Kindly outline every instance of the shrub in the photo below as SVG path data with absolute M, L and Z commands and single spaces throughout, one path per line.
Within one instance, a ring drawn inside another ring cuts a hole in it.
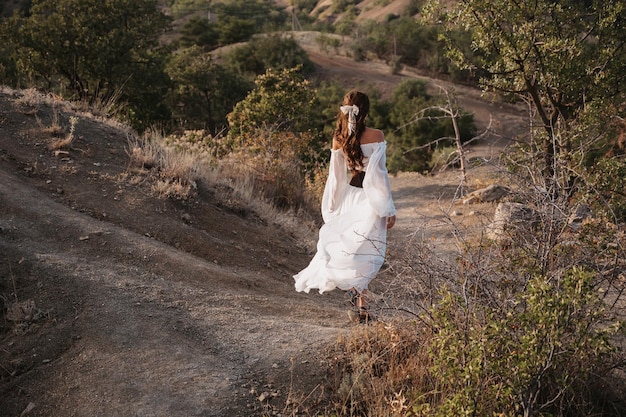
M 244 45 L 235 48 L 225 56 L 228 67 L 243 75 L 251 74 L 255 77 L 266 72 L 268 69 L 281 70 L 298 67 L 300 72 L 305 76 L 313 72 L 314 66 L 307 54 L 292 37 L 281 35 L 283 34 L 269 34 L 255 37 Z
M 444 147 L 454 143 L 454 131 L 451 119 L 441 111 L 437 109 L 438 99 L 427 94 L 425 84 L 417 80 L 405 80 L 393 90 L 391 102 L 387 105 L 376 104 L 373 109 L 372 120 L 376 120 L 380 128 L 391 131 L 386 137 L 389 144 L 389 152 L 388 159 L 390 172 L 407 171 L 423 172 L 428 169 L 435 146 L 435 141 L 439 141 Z M 461 111 L 461 116 L 457 119 L 462 143 L 473 137 L 476 129 L 472 115 L 467 114 Z
M 240 167 L 250 171 L 254 182 L 264 184 L 262 188 L 267 198 L 282 207 L 301 208 L 306 200 L 303 193 L 306 188 L 306 183 L 314 180 L 322 159 L 323 143 L 320 136 L 321 114 L 314 90 L 299 72 L 297 67 L 280 71 L 269 70 L 263 75 L 257 77 L 255 89 L 245 99 L 238 103 L 228 117 L 230 128 L 226 145 L 222 150 L 223 154 L 237 159 Z
M 223 130 L 227 125 L 227 115 L 238 101 L 244 98 L 252 87 L 250 83 L 225 67 L 213 61 L 210 54 L 202 51 L 200 47 L 194 46 L 179 51 L 171 58 L 166 70 L 173 83 L 173 87 L 169 94 L 168 99 L 173 110 L 172 119 L 178 126 L 184 129 L 207 129 L 213 133 Z
M 575 413 L 585 415 L 597 408 L 592 399 L 582 394 L 589 391 L 590 383 L 600 375 L 614 367 L 614 353 L 618 350 L 609 342 L 622 326 L 619 321 L 610 323 L 598 291 L 594 288 L 595 274 L 580 268 L 572 268 L 562 279 L 549 281 L 543 276 L 532 277 L 528 282 L 526 291 L 519 292 L 505 303 L 490 306 L 479 303 L 470 303 L 445 291 L 443 300 L 433 311 L 434 334 L 429 346 L 432 362 L 429 379 L 434 382 L 430 392 L 419 390 L 414 394 L 417 398 L 428 398 L 430 394 L 435 393 L 427 403 L 435 415 L 534 415 L 546 413 L 557 415 Z M 415 409 L 423 408 L 421 404 L 416 404 Z

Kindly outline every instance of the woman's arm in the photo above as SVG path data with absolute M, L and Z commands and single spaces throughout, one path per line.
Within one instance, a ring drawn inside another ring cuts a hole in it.
M 363 187 L 364 191 L 367 196 L 370 203 L 379 216 L 389 218 L 396 215 L 396 210 L 393 201 L 387 168 L 386 167 L 386 145 L 384 142 L 376 149 L 370 157 L 365 177 L 363 183 Z
M 342 151 L 338 149 L 332 149 L 331 153 L 328 178 L 327 178 L 322 199 L 322 216 L 325 222 L 328 222 L 333 215 L 335 211 L 339 206 L 344 192 L 347 186 L 347 163 Z

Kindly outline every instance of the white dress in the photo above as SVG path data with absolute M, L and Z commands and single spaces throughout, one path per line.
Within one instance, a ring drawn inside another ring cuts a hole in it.
M 325 224 L 320 228 L 316 254 L 307 267 L 294 276 L 296 290 L 308 292 L 312 289 L 318 289 L 320 293 L 338 288 L 345 290 L 355 288 L 360 292 L 368 287 L 369 282 L 376 276 L 384 261 L 387 233 L 386 218 L 397 213 L 392 199 L 386 162 L 386 141 L 360 145 L 364 156 L 363 163 L 366 172 L 362 189 L 349 185 L 348 164 L 342 149 L 331 150 L 329 173 L 322 200 L 322 216 Z

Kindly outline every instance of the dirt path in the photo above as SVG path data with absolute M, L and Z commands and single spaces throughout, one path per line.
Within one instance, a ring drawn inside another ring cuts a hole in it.
M 0 91 L 0 301 L 5 307 L 0 329 L 0 416 L 253 416 L 282 411 L 288 402 L 300 404 L 294 393 L 309 393 L 304 411 L 324 398 L 326 348 L 354 326 L 347 318 L 348 305 L 339 291 L 324 295 L 295 293 L 292 276 L 307 264 L 311 255 L 298 244 L 302 237 L 293 236 L 245 209 L 222 203 L 207 184 L 199 184 L 197 197 L 190 203 L 155 198 L 140 174 L 128 170 L 127 131 L 55 103 L 27 99 L 30 93 Z M 399 212 L 399 223 L 389 236 L 396 245 L 424 219 L 437 222 L 441 198 L 456 188 L 457 177 L 453 174 L 430 178 L 405 173 L 391 180 Z M 408 75 L 393 77 L 367 64 L 350 64 L 334 58 L 322 65 L 329 65 L 327 75 L 378 83 L 386 88 Z M 58 154 L 48 149 L 55 123 L 67 128 L 70 114 L 79 117 L 75 141 L 67 154 Z M 443 240 L 451 237 L 428 221 Z M 504 111 L 502 118 L 515 117 Z M 316 54 L 318 64 L 325 57 Z

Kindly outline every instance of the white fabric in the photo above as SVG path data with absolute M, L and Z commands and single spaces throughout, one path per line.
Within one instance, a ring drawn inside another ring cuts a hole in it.
M 331 150 L 329 173 L 322 201 L 322 214 L 325 224 L 320 228 L 317 252 L 308 266 L 294 277 L 296 290 L 308 292 L 312 289 L 318 289 L 320 293 L 338 288 L 345 290 L 356 288 L 359 292 L 369 287 L 369 282 L 375 277 L 383 263 L 386 249 L 386 217 L 395 215 L 396 211 L 391 194 L 386 163 L 386 142 L 380 142 L 361 145 L 364 156 L 363 162 L 366 173 L 362 188 L 349 186 L 348 164 L 342 150 Z
M 347 105 L 339 107 L 342 113 L 348 115 L 348 133 L 351 134 L 356 131 L 356 117 L 359 113 L 359 107 L 356 105 Z

